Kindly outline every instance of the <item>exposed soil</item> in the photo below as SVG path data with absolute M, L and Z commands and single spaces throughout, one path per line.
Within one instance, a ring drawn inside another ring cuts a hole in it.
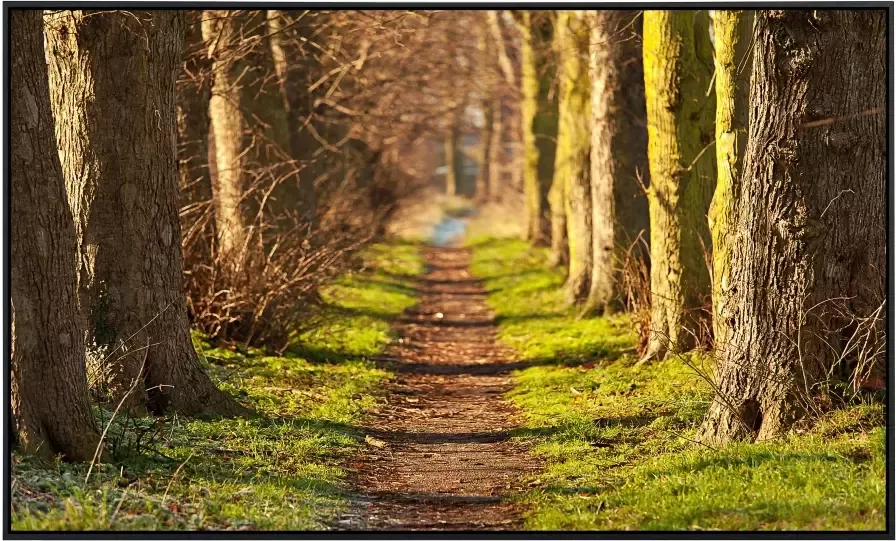
M 511 387 L 510 371 L 520 365 L 514 363 L 511 351 L 495 343 L 496 329 L 493 316 L 484 303 L 485 291 L 469 272 L 469 251 L 455 248 L 429 248 L 423 253 L 429 270 L 419 284 L 419 304 L 407 311 L 395 328 L 401 339 L 391 346 L 381 363 L 398 374 L 388 390 L 389 403 L 366 426 L 367 449 L 353 465 L 358 496 L 355 516 L 336 522 L 339 528 L 358 530 L 485 530 L 518 529 L 522 528 L 522 506 L 509 500 L 528 474 L 539 469 L 536 461 L 519 442 L 511 441 L 516 411 L 502 396 Z

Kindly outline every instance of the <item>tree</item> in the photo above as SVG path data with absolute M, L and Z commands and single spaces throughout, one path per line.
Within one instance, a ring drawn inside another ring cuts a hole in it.
M 506 83 L 512 88 L 516 88 L 516 76 L 514 71 L 513 64 L 508 53 L 504 37 L 503 29 L 499 13 L 494 10 L 488 10 L 486 14 L 489 30 L 496 48 L 496 54 L 498 62 Z
M 203 14 L 202 29 L 203 40 L 208 44 L 208 54 L 212 61 L 213 82 L 209 106 L 210 130 L 213 143 L 214 163 L 212 184 L 219 255 L 232 273 L 238 271 L 241 265 L 246 241 L 245 229 L 239 204 L 243 196 L 241 171 L 242 149 L 242 114 L 240 110 L 240 90 L 233 70 L 231 48 L 236 36 L 233 14 L 227 10 L 208 10 Z
M 494 201 L 499 201 L 505 197 L 508 187 L 504 181 L 504 168 L 506 156 L 504 151 L 505 117 L 503 100 L 498 96 L 493 96 L 490 106 L 491 111 L 491 140 L 490 145 L 489 198 Z
M 731 227 L 735 205 L 734 197 L 738 192 L 738 183 L 742 168 L 747 140 L 749 117 L 749 78 L 751 71 L 750 59 L 753 24 L 753 11 L 715 10 L 713 14 L 716 102 L 716 141 L 715 146 L 718 176 L 708 216 L 713 245 L 713 262 L 712 285 L 714 341 L 718 350 L 724 347 L 727 341 L 725 334 L 727 327 L 724 323 L 729 311 L 724 302 L 730 295 L 730 259 Z
M 590 174 L 590 84 L 588 72 L 588 34 L 584 19 L 584 12 L 574 11 L 564 11 L 559 14 L 556 28 L 555 43 L 560 60 L 559 75 L 560 84 L 558 137 L 554 184 L 563 186 L 564 197 L 562 201 L 556 196 L 552 202 L 552 213 L 554 205 L 565 207 L 564 212 L 567 229 L 569 268 L 566 285 L 568 303 L 578 303 L 585 299 L 589 290 L 592 256 L 591 224 L 592 216 L 589 178 Z
M 445 186 L 446 194 L 452 196 L 458 195 L 458 189 L 460 153 L 458 147 L 460 135 L 460 110 L 455 110 L 447 113 L 447 128 L 444 137 L 444 157 L 446 169 L 445 178 Z
M 855 329 L 852 318 L 872 315 L 886 299 L 886 54 L 886 12 L 866 10 L 811 11 L 777 10 L 756 12 L 748 137 L 744 170 L 734 198 L 737 233 L 731 237 L 730 282 L 724 306 L 731 306 L 724 321 L 729 342 L 718 358 L 715 377 L 718 392 L 704 423 L 704 438 L 710 441 L 768 439 L 780 434 L 806 410 L 816 385 L 834 365 Z M 883 332 L 884 320 L 877 320 L 875 332 Z
M 644 360 L 664 358 L 669 349 L 680 351 L 690 349 L 696 342 L 695 337 L 708 323 L 702 309 L 710 290 L 709 275 L 704 255 L 712 247 L 706 217 L 715 182 L 715 161 L 708 149 L 712 142 L 715 99 L 709 90 L 712 73 L 712 52 L 708 30 L 708 14 L 704 11 L 644 11 L 644 38 L 643 49 L 648 137 L 648 154 L 651 184 L 648 194 L 650 221 L 651 292 L 650 335 Z
M 551 228 L 547 214 L 548 203 L 546 196 L 553 177 L 553 152 L 542 151 L 538 145 L 548 143 L 548 150 L 553 150 L 550 138 L 543 138 L 539 141 L 539 129 L 544 123 L 545 112 L 549 112 L 550 100 L 546 99 L 548 83 L 540 76 L 544 53 L 540 51 L 544 44 L 542 28 L 545 24 L 540 25 L 533 21 L 533 14 L 529 11 L 515 12 L 515 20 L 522 37 L 521 42 L 521 114 L 524 172 L 523 170 L 526 220 L 526 237 L 535 246 L 548 245 Z M 544 162 L 549 162 L 547 167 L 540 167 Z
M 175 11 L 60 11 L 45 19 L 50 66 L 51 102 L 58 122 L 56 136 L 63 172 L 80 234 L 82 253 L 83 306 L 87 307 L 93 339 L 117 360 L 118 373 L 112 396 L 137 409 L 145 405 L 159 414 L 169 406 L 186 415 L 207 412 L 236 415 L 244 410 L 216 387 L 202 369 L 192 345 L 184 297 L 180 223 L 178 218 L 177 189 L 175 80 L 183 41 L 184 13 Z
M 639 236 L 649 229 L 647 202 L 641 186 L 647 184 L 647 135 L 645 127 L 644 80 L 640 32 L 640 12 L 599 10 L 590 12 L 591 140 L 591 185 L 593 241 L 593 256 L 591 280 L 585 311 L 600 313 L 615 311 L 619 300 L 619 270 L 626 252 Z
M 734 196 L 741 169 L 747 139 L 750 62 L 753 16 L 751 11 L 717 10 L 713 12 L 716 107 L 716 139 L 715 146 L 718 176 L 708 216 L 713 245 L 712 273 L 713 333 L 717 349 L 721 349 L 727 341 L 724 335 L 726 327 L 722 322 L 726 319 L 724 301 L 727 297 L 726 289 L 730 288 L 730 227 L 733 220 Z
M 100 440 L 90 409 L 86 384 L 83 318 L 78 313 L 77 243 L 72 215 L 66 202 L 66 191 L 55 140 L 44 51 L 42 12 L 38 10 L 14 10 L 9 12 L 11 19 L 12 88 L 10 105 L 11 179 L 11 264 L 11 403 L 18 441 L 25 452 L 51 457 L 59 453 L 72 460 L 87 461 L 93 458 Z
M 481 128 L 480 137 L 478 168 L 476 180 L 475 192 L 477 199 L 484 201 L 488 199 L 490 194 L 490 182 L 496 180 L 490 175 L 492 166 L 494 150 L 492 143 L 495 124 L 495 111 L 493 105 L 494 93 L 493 89 L 495 85 L 491 81 L 490 73 L 492 48 L 489 46 L 490 42 L 488 29 L 485 24 L 480 24 L 478 45 L 479 61 L 479 72 L 480 82 L 478 89 L 480 95 L 480 106 L 483 113 L 483 123 Z
M 209 167 L 215 161 L 209 159 L 209 129 L 208 106 L 211 92 L 209 82 L 202 77 L 210 68 L 210 60 L 205 53 L 201 33 L 201 22 L 203 11 L 188 11 L 189 23 L 184 34 L 185 67 L 178 82 L 177 109 L 177 117 L 180 182 L 181 197 L 185 204 L 181 204 L 182 212 L 186 205 L 199 203 L 211 200 L 211 180 Z M 202 54 L 194 54 L 197 50 L 202 50 Z
M 294 69 L 290 69 L 290 65 L 283 39 L 288 26 L 297 26 L 299 30 L 306 30 L 307 26 L 298 21 L 291 21 L 286 12 L 275 10 L 266 11 L 269 43 L 287 120 L 287 130 L 291 156 L 295 161 L 308 155 L 310 150 L 316 150 L 320 145 L 307 136 L 307 130 L 303 130 L 301 115 L 311 115 L 310 108 L 307 104 L 308 93 L 296 79 Z M 299 190 L 299 211 L 303 221 L 314 226 L 316 220 L 317 202 L 314 180 L 316 168 L 312 166 L 303 174 L 300 167 L 295 167 Z M 286 19 L 287 25 L 283 24 Z

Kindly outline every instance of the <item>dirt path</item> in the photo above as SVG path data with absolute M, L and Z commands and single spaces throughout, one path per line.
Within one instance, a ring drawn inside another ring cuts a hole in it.
M 522 477 L 538 468 L 537 463 L 521 445 L 510 440 L 515 408 L 501 397 L 510 387 L 511 352 L 495 343 L 495 327 L 492 315 L 484 303 L 485 292 L 468 270 L 470 252 L 455 248 L 431 248 L 423 252 L 429 271 L 419 285 L 419 305 L 407 311 L 395 328 L 402 340 L 392 346 L 381 362 L 398 374 L 389 390 L 389 404 L 369 423 L 367 452 L 354 465 L 358 495 L 357 518 L 342 519 L 340 526 L 349 529 L 374 530 L 472 530 L 521 529 L 521 508 L 506 499 L 518 489 Z

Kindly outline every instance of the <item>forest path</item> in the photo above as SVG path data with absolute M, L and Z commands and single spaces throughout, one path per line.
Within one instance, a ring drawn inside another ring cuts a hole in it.
M 521 477 L 538 469 L 538 464 L 523 445 L 511 439 L 516 409 L 502 397 L 511 387 L 510 371 L 520 365 L 513 362 L 512 352 L 495 342 L 496 328 L 493 316 L 485 304 L 485 291 L 469 270 L 470 251 L 457 248 L 427 248 L 423 254 L 429 270 L 418 285 L 419 303 L 405 312 L 394 328 L 401 337 L 380 361 L 397 375 L 388 389 L 389 402 L 366 425 L 367 451 L 353 465 L 358 496 L 355 517 L 337 521 L 338 528 L 368 530 L 478 530 L 521 529 L 522 508 L 507 499 L 520 489 Z

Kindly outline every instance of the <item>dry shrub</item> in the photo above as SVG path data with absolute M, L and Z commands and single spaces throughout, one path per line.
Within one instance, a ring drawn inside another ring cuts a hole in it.
M 398 200 L 407 196 L 398 189 L 395 177 L 401 173 L 382 164 L 370 164 L 358 159 L 347 159 L 351 166 L 331 168 L 339 182 L 327 182 L 329 189 L 319 190 L 324 197 L 319 203 L 317 222 L 314 226 L 303 222 L 298 213 L 282 208 L 270 209 L 272 198 L 283 178 L 260 177 L 256 180 L 265 186 L 246 191 L 256 199 L 245 206 L 258 208 L 254 220 L 247 226 L 247 240 L 241 263 L 236 269 L 229 265 L 215 251 L 214 223 L 211 204 L 190 205 L 182 218 L 191 222 L 184 225 L 184 256 L 188 309 L 193 325 L 212 338 L 239 342 L 249 345 L 264 345 L 280 351 L 322 305 L 317 289 L 354 265 L 356 252 L 381 236 Z
M 639 356 L 643 355 L 647 347 L 650 334 L 650 284 L 649 246 L 645 237 L 645 232 L 641 231 L 634 241 L 622 250 L 621 265 L 621 271 L 619 276 L 625 309 L 632 315 L 632 320 L 638 335 L 638 342 L 635 350 Z
M 819 417 L 831 409 L 844 406 L 861 400 L 870 394 L 881 396 L 886 389 L 886 300 L 881 301 L 879 305 L 865 313 L 859 313 L 848 298 L 832 298 L 817 304 L 806 310 L 803 319 L 806 323 L 811 319 L 811 332 L 801 331 L 797 339 L 799 365 L 797 369 L 799 373 L 798 399 L 802 408 L 810 419 Z M 811 347 L 805 347 L 809 342 L 815 342 Z

